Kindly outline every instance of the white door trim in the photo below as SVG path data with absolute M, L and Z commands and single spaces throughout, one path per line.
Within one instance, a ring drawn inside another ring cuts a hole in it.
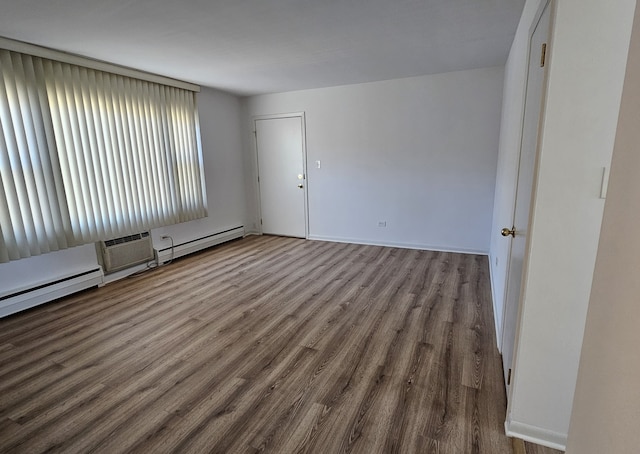
M 303 181 L 304 203 L 305 239 L 309 239 L 309 212 L 308 193 L 309 181 L 307 167 L 306 115 L 304 111 L 300 112 L 284 113 L 252 116 L 252 126 L 254 158 L 254 163 L 256 170 L 256 193 L 258 221 L 262 220 L 262 211 L 261 202 L 260 185 L 258 180 L 259 176 L 259 166 L 257 142 L 256 131 L 256 121 L 263 120 L 289 118 L 300 118 L 301 122 L 303 171 L 304 177 Z M 258 231 L 261 236 L 263 233 L 262 222 L 258 222 Z

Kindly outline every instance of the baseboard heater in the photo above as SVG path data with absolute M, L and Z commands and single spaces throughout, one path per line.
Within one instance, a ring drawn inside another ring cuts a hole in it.
M 245 232 L 243 225 L 214 234 L 193 240 L 174 245 L 173 252 L 171 246 L 156 250 L 158 262 L 162 264 L 173 259 L 187 255 L 229 241 L 243 237 Z
M 11 294 L 0 296 L 0 317 L 4 317 L 12 314 L 71 294 L 88 288 L 97 286 L 103 282 L 103 271 L 99 268 L 63 278 L 58 280 L 22 290 L 12 292 Z
M 17 290 L 5 295 L 0 295 L 0 317 L 4 317 L 71 294 L 82 290 L 104 284 L 104 273 L 102 269 L 98 268 L 62 278 L 58 280 L 21 290 Z M 244 234 L 244 227 L 241 226 L 194 240 L 174 245 L 173 258 L 179 257 L 235 239 L 242 238 Z M 139 238 L 130 238 L 126 241 L 114 240 L 115 244 L 109 243 L 105 248 L 121 246 L 111 251 L 123 250 L 133 243 L 138 245 L 131 250 L 134 257 L 122 257 L 116 256 L 117 260 L 112 260 L 112 265 L 118 268 L 132 266 L 131 263 L 140 260 L 146 260 L 153 252 L 147 253 L 146 241 L 150 242 L 150 236 L 141 233 Z M 172 259 L 171 247 L 155 250 L 160 264 Z

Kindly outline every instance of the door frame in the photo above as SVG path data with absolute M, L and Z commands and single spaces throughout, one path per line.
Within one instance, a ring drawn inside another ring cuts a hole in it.
M 256 171 L 255 175 L 257 204 L 258 228 L 259 234 L 263 235 L 262 221 L 261 190 L 259 178 L 260 172 L 257 138 L 257 129 L 256 122 L 260 120 L 282 119 L 289 118 L 300 118 L 301 124 L 302 149 L 304 205 L 305 239 L 309 239 L 309 214 L 308 191 L 309 180 L 307 169 L 306 118 L 305 111 L 297 112 L 273 114 L 259 115 L 252 116 L 252 122 L 251 120 L 252 129 L 254 157 L 254 163 Z
M 513 207 L 510 218 L 512 227 L 515 219 L 517 199 L 518 184 L 524 135 L 526 100 L 527 89 L 529 82 L 529 63 L 532 51 L 531 42 L 535 31 L 546 8 L 549 8 L 549 28 L 547 34 L 546 65 L 542 85 L 542 96 L 538 121 L 538 126 L 530 205 L 527 226 L 527 235 L 524 253 L 524 262 L 522 268 L 522 278 L 519 293 L 514 342 L 511 361 L 512 375 L 510 386 L 505 382 L 507 389 L 507 409 L 506 416 L 508 421 L 510 412 L 512 391 L 517 380 L 515 368 L 518 352 L 522 312 L 526 290 L 526 278 L 529 266 L 528 261 L 530 254 L 532 235 L 532 226 L 534 218 L 534 211 L 537 194 L 540 155 L 542 143 L 547 100 L 549 71 L 552 60 L 553 48 L 553 32 L 557 7 L 557 0 L 542 0 L 539 5 L 527 34 L 526 71 L 523 87 L 523 99 L 519 132 L 518 164 L 516 168 L 515 177 Z M 504 351 L 504 340 L 508 300 L 509 282 L 509 275 L 511 268 L 512 241 L 509 240 L 508 252 L 505 276 L 505 282 L 502 313 L 502 319 L 503 325 L 500 331 L 500 352 Z

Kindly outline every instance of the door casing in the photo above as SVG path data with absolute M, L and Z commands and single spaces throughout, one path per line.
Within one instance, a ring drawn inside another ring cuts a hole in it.
M 303 179 L 304 203 L 304 217 L 305 229 L 304 238 L 309 239 L 309 211 L 308 194 L 309 178 L 307 170 L 306 124 L 306 119 L 305 112 L 291 112 L 293 113 L 272 114 L 252 116 L 252 127 L 254 150 L 254 161 L 256 172 L 256 186 L 258 230 L 262 236 L 263 230 L 260 220 L 262 219 L 262 212 L 260 188 L 260 184 L 257 180 L 259 173 L 258 144 L 256 134 L 256 122 L 260 120 L 265 120 L 291 118 L 300 118 L 301 124 L 302 148 Z
M 506 277 L 500 345 L 500 350 L 503 354 L 503 367 L 509 405 L 511 390 L 516 377 L 515 371 L 511 375 L 511 386 L 507 385 L 509 370 L 516 361 L 520 328 L 521 308 L 526 289 L 527 261 L 528 261 L 531 239 L 531 229 L 537 182 L 539 156 L 543 129 L 543 120 L 545 111 L 548 73 L 550 61 L 553 24 L 556 4 L 555 0 L 546 0 L 541 3 L 535 16 L 528 34 L 527 71 L 524 88 L 525 94 L 525 101 L 522 108 L 522 121 L 520 129 L 520 149 L 518 153 L 518 168 L 516 174 L 516 194 L 514 201 L 510 228 L 514 225 L 518 200 L 518 187 L 526 117 L 525 113 L 527 106 L 527 94 L 529 83 L 529 64 L 535 65 L 536 58 L 532 60 L 533 53 L 537 55 L 540 49 L 531 47 L 534 34 L 545 11 L 549 11 L 549 21 L 544 40 L 547 44 L 546 49 L 546 59 L 541 88 L 541 95 L 539 113 L 537 120 L 535 155 L 532 172 L 533 173 L 527 224 L 525 227 L 527 234 L 525 241 L 520 285 L 520 289 L 515 289 L 517 299 L 513 300 L 514 289 L 510 287 L 510 278 L 513 249 L 511 238 L 508 250 L 508 261 L 506 269 Z M 507 345 L 510 330 L 515 333 L 513 343 L 509 348 Z M 509 316 L 509 310 L 515 311 L 515 317 Z M 511 319 L 516 326 L 507 326 Z M 523 226 L 515 226 L 517 230 Z M 514 303 L 518 307 L 513 307 Z

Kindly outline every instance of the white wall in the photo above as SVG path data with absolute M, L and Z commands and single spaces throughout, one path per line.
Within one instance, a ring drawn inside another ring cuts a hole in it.
M 609 165 L 612 153 L 635 0 L 604 2 L 597 0 L 562 0 L 557 2 L 550 52 L 546 110 L 543 118 L 538 173 L 538 184 L 534 194 L 528 263 L 523 282 L 524 288 L 506 427 L 512 435 L 557 447 L 564 447 L 568 430 L 604 202 L 599 198 L 602 168 Z M 528 29 L 530 24 L 520 23 Z
M 310 238 L 484 253 L 488 252 L 497 157 L 502 88 L 502 67 L 475 70 L 371 83 L 259 96 L 247 98 L 247 116 L 304 111 L 306 115 Z M 255 167 L 248 183 L 254 185 L 251 194 L 255 196 Z M 378 221 L 386 221 L 386 228 L 378 228 Z M 247 152 L 254 155 L 255 150 L 252 142 Z M 320 170 L 314 165 L 317 160 L 322 161 Z M 255 199 L 248 204 L 257 207 Z M 247 128 L 252 123 L 247 117 Z
M 611 174 L 600 239 L 587 318 L 567 447 L 568 454 L 597 454 L 606 453 L 627 454 L 638 453 L 640 444 L 640 356 L 637 349 L 640 344 L 640 235 L 640 211 L 637 206 L 640 199 L 640 154 L 638 150 L 640 131 L 638 124 L 640 117 L 640 9 L 637 9 L 615 148 L 613 155 Z
M 244 175 L 242 156 L 242 140 L 240 131 L 241 107 L 239 98 L 213 89 L 203 88 L 197 98 L 200 120 L 209 212 L 208 218 L 153 230 L 154 247 L 159 248 L 170 246 L 160 239 L 162 234 L 172 235 L 176 244 L 243 225 L 245 212 Z M 94 269 L 98 267 L 94 244 L 90 244 L 45 255 L 32 257 L 0 265 L 0 295 L 11 293 Z

